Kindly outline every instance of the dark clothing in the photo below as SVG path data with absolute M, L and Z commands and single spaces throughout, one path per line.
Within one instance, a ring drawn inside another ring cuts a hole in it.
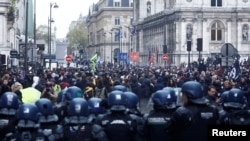
M 157 90 L 162 90 L 164 88 L 164 84 L 163 79 L 162 77 L 158 77 L 157 82 L 154 86 L 154 92 L 159 91 Z
M 228 109 L 226 110 L 221 110 L 219 113 L 219 124 L 226 125 L 250 125 L 250 112 L 249 110 L 241 109 Z
M 136 135 L 136 124 L 134 120 L 128 115 L 122 112 L 116 112 L 118 113 L 113 113 L 105 115 L 100 121 L 97 121 L 97 124 L 101 125 L 104 129 L 104 131 L 106 135 L 108 141 L 135 141 Z
M 88 80 L 85 79 L 81 80 L 77 80 L 76 84 L 74 85 L 78 87 L 84 92 L 86 87 L 87 81 Z
M 218 113 L 217 109 L 211 106 L 203 105 L 190 104 L 190 105 L 179 107 L 173 115 L 173 116 L 170 121 L 167 125 L 166 128 L 168 133 L 172 136 L 173 140 L 178 141 L 187 141 L 185 140 L 194 141 L 205 141 L 208 139 L 207 134 L 208 133 L 207 129 L 208 125 L 212 125 L 217 124 L 218 118 Z
M 163 110 L 155 110 L 151 111 L 146 119 L 145 126 L 144 131 L 145 129 L 145 134 L 147 141 L 170 141 L 170 136 L 164 130 L 167 123 L 168 121 L 169 123 L 170 118 L 175 110 L 165 110 L 161 109 Z
M 63 133 L 64 131 L 64 141 L 93 141 L 94 139 L 92 138 L 91 129 L 91 125 L 89 124 L 79 124 L 73 125 L 74 124 L 70 125 L 65 125 L 64 129 Z

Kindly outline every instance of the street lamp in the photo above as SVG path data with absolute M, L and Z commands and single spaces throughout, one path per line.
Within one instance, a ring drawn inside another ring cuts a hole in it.
M 122 26 L 120 26 L 119 29 L 119 58 L 118 56 L 119 65 L 119 67 L 121 63 L 120 62 L 120 54 L 122 53 L 121 48 L 121 38 L 122 34 L 121 36 L 122 32 L 121 34 L 122 28 Z
M 113 50 L 112 41 L 113 35 L 112 37 L 113 31 L 113 30 L 112 28 L 110 32 L 109 32 L 111 35 L 111 44 L 110 42 L 111 46 L 111 64 L 113 64 Z
M 103 51 L 104 63 L 106 63 L 106 32 L 103 33 L 104 41 L 104 47 Z
M 58 8 L 59 7 L 56 3 L 52 3 L 51 1 L 50 5 L 50 9 L 49 24 L 49 33 L 48 37 L 49 37 L 48 43 L 50 44 L 48 44 L 49 46 L 48 50 L 49 48 L 48 52 L 49 50 L 49 68 L 51 71 L 51 43 L 52 39 L 51 34 L 51 23 L 55 21 L 52 19 L 52 8 Z
M 28 62 L 27 64 L 28 60 L 27 54 L 28 46 L 27 48 L 28 42 L 28 0 L 26 0 L 26 10 L 25 25 L 25 41 L 24 56 L 24 65 L 25 75 L 29 74 L 28 73 Z
M 119 34 L 118 33 L 119 37 L 118 40 L 119 38 L 119 52 L 117 60 L 120 66 L 120 60 L 121 46 L 121 38 L 122 34 L 121 36 L 122 32 L 121 34 L 122 26 L 120 25 L 119 27 L 113 28 L 112 27 L 111 31 L 116 30 L 118 30 Z M 115 36 L 117 36 L 116 34 Z

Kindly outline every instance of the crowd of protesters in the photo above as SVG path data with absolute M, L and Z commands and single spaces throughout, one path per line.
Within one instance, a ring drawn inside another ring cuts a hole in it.
M 61 67 L 53 70 L 47 70 L 46 68 L 40 67 L 36 72 L 25 74 L 22 70 L 16 69 L 9 69 L 1 74 L 0 97 L 7 92 L 14 92 L 18 97 L 20 101 L 24 103 L 22 97 L 22 89 L 32 87 L 41 92 L 41 99 L 47 99 L 55 106 L 62 103 L 58 101 L 61 92 L 73 86 L 79 88 L 82 92 L 82 98 L 87 101 L 91 100 L 93 98 L 97 98 L 103 101 L 102 105 L 108 107 L 105 103 L 113 93 L 115 86 L 122 86 L 127 90 L 122 90 L 125 92 L 131 92 L 137 96 L 138 100 L 140 115 L 152 115 L 151 111 L 157 109 L 156 103 L 161 103 L 160 97 L 166 93 L 160 91 L 166 88 L 172 88 L 173 90 L 183 88 L 181 92 L 186 93 L 188 98 L 193 99 L 187 94 L 190 94 L 188 88 L 193 89 L 198 97 L 197 99 L 204 97 L 209 101 L 205 103 L 219 110 L 223 109 L 222 101 L 223 94 L 232 90 L 237 89 L 244 94 L 246 105 L 244 108 L 248 109 L 250 105 L 250 89 L 249 66 L 246 61 L 241 64 L 241 73 L 236 77 L 231 77 L 230 72 L 228 68 L 223 68 L 220 64 L 202 60 L 200 60 L 189 65 L 182 64 L 178 66 L 168 66 L 164 67 L 160 66 L 136 66 L 130 65 L 122 66 L 109 64 L 107 65 L 101 65 L 93 72 L 90 68 L 92 67 L 80 68 L 65 68 Z M 160 101 L 153 101 L 154 106 L 150 107 L 150 101 L 155 98 Z M 197 101 L 194 100 L 193 103 L 204 104 L 205 100 Z M 183 109 L 177 110 L 176 115 L 183 113 Z M 173 108 L 169 107 L 173 113 L 177 108 L 176 106 Z M 169 123 L 169 132 L 172 132 L 172 125 Z M 216 112 L 208 108 L 213 116 Z M 172 90 L 168 90 L 167 94 L 172 94 Z M 185 101 L 178 106 L 185 105 Z M 118 95 L 119 92 L 115 92 L 114 95 Z M 239 93 L 239 91 L 232 91 L 235 93 Z M 174 95 L 167 95 L 168 98 Z M 152 117 L 152 124 L 155 119 Z M 202 85 L 201 89 L 198 88 Z M 168 132 L 167 130 L 163 132 Z

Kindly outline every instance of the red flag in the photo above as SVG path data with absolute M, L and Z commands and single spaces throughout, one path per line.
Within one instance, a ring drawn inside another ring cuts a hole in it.
M 150 66 L 153 62 L 153 56 L 150 56 L 149 60 L 148 61 L 148 62 Z
M 131 52 L 129 53 L 130 59 L 130 60 L 134 62 L 138 62 L 139 60 L 139 52 Z

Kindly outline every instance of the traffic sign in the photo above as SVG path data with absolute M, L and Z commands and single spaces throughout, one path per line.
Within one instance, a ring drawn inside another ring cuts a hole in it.
M 10 58 L 17 58 L 18 54 L 19 53 L 15 50 L 11 50 L 10 53 Z
M 69 62 L 73 61 L 72 60 L 72 56 L 71 55 L 67 55 L 66 57 L 66 61 Z
M 37 58 L 40 59 L 41 58 L 41 54 L 37 54 Z
M 166 61 L 168 60 L 168 55 L 166 54 L 163 55 L 163 60 Z
M 221 48 L 221 54 L 225 57 L 231 57 L 235 54 L 237 54 L 237 49 L 230 43 L 225 43 Z

